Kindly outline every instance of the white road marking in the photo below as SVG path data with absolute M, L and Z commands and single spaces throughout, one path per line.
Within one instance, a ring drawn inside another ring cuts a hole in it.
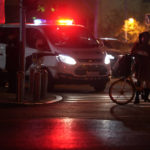
M 101 103 L 105 102 L 103 103 L 112 102 L 110 99 L 109 95 L 90 95 L 92 94 L 88 95 L 82 95 L 84 94 L 80 95 L 76 95 L 78 96 L 74 95 L 67 95 L 66 99 L 65 97 L 65 102 L 83 102 L 81 103 L 86 102 L 84 103 L 89 102 L 87 103 L 91 102 L 89 103 L 97 102 L 101 102 Z

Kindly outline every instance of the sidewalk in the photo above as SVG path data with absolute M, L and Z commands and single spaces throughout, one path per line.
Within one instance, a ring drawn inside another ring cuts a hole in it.
M 0 90 L 0 106 L 5 105 L 36 105 L 45 104 L 49 104 L 61 101 L 62 99 L 63 101 L 63 97 L 59 95 L 57 95 L 54 93 L 47 93 L 47 95 L 45 99 L 43 99 L 36 101 L 38 100 L 32 100 L 34 99 L 30 96 L 28 95 L 30 94 L 25 93 L 24 99 L 22 100 L 20 101 L 22 102 L 18 102 L 16 98 L 16 94 L 14 93 L 9 93 L 3 90 Z

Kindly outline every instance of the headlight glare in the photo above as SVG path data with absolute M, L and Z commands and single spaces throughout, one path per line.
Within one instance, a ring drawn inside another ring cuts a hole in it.
M 76 60 L 73 58 L 69 56 L 65 55 L 58 55 L 59 60 L 64 63 L 71 65 L 75 65 L 76 64 Z
M 111 54 L 106 54 L 104 62 L 106 64 L 110 64 L 110 60 L 115 58 L 113 57 L 115 56 L 109 55 Z

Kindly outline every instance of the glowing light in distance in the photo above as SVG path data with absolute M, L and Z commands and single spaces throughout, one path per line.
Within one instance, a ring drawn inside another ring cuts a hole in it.
M 133 24 L 134 22 L 134 18 L 129 18 L 128 20 L 130 24 Z

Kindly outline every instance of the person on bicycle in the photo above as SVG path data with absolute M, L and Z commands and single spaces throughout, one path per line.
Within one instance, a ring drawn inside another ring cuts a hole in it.
M 131 53 L 135 58 L 135 76 L 137 79 L 138 80 L 137 83 L 139 86 L 145 82 L 146 84 L 146 86 L 143 92 L 145 94 L 141 97 L 143 98 L 145 102 L 150 100 L 148 98 L 149 94 L 149 90 L 150 76 L 150 46 L 148 42 L 149 42 L 150 36 L 149 32 L 141 32 L 143 33 L 139 34 L 139 40 L 133 47 L 131 51 Z M 134 103 L 137 104 L 139 103 L 139 98 L 140 92 L 138 91 L 136 91 L 136 95 Z

